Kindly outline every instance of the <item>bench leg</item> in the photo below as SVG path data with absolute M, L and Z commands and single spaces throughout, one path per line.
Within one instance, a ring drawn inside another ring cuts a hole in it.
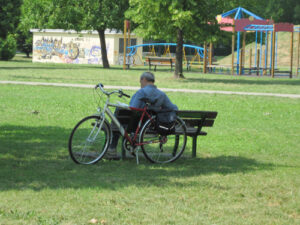
M 122 145 L 121 152 L 121 156 L 122 160 L 126 159 L 126 149 L 125 151 L 123 144 L 124 140 L 124 136 L 122 139 Z
M 192 151 L 192 158 L 195 158 L 196 156 L 197 141 L 197 136 L 193 136 Z

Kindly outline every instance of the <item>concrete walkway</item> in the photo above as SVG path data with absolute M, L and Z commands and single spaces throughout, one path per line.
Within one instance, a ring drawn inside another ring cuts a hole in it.
M 166 92 L 176 92 L 189 93 L 210 94 L 217 94 L 234 95 L 238 95 L 259 96 L 277 97 L 290 98 L 300 99 L 300 94 L 290 94 L 268 93 L 246 92 L 221 91 L 209 90 L 202 90 L 182 89 L 160 88 L 159 89 Z M 70 87 L 88 88 L 92 88 L 96 87 L 94 85 L 80 84 L 57 83 L 35 82 L 12 81 L 0 81 L 0 84 L 10 84 L 23 85 L 44 86 Z M 110 89 L 114 89 L 133 90 L 137 90 L 141 87 L 123 86 L 114 86 L 106 85 L 105 88 Z

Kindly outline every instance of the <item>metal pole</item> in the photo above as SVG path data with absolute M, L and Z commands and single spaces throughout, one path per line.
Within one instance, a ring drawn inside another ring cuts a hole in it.
M 274 52 L 273 49 L 274 51 L 273 46 L 274 44 L 275 46 L 275 42 L 273 45 L 273 36 L 276 36 L 273 34 L 275 30 L 274 28 L 274 24 L 273 26 L 273 31 L 271 31 L 271 41 L 270 56 L 270 60 L 271 58 L 270 63 L 270 70 L 272 70 L 272 66 L 273 60 L 272 61 Z
M 130 29 L 130 24 L 128 20 L 127 21 L 127 26 L 128 38 L 128 42 L 127 46 L 130 47 L 131 45 Z M 127 58 L 128 67 L 129 69 L 130 62 L 130 58 L 129 54 Z M 127 54 L 127 50 L 126 48 L 126 52 Z
M 209 51 L 209 64 L 211 67 L 212 63 L 212 56 L 213 46 L 212 42 L 210 42 Z
M 252 49 L 251 47 L 250 51 L 249 55 L 250 53 L 249 62 L 249 73 L 251 76 L 252 62 Z
M 264 75 L 268 74 L 267 73 L 267 66 L 268 60 L 267 62 L 268 56 L 268 31 L 266 31 L 265 42 L 265 69 L 264 67 L 265 71 L 264 69 Z
M 259 68 L 260 70 L 259 65 L 259 57 L 257 57 L 256 61 L 257 59 L 256 66 L 257 68 L 256 75 L 259 76 Z M 260 49 L 256 50 L 258 51 L 258 54 L 260 54 Z
M 232 63 L 231 70 L 231 74 L 234 75 L 234 59 L 235 51 L 234 53 L 235 43 L 235 20 L 233 21 L 232 34 Z
M 237 32 L 237 74 L 241 74 L 239 72 L 240 56 L 240 32 Z
M 255 45 L 255 66 L 253 67 L 256 67 L 257 57 L 257 44 L 258 32 L 256 31 Z
M 124 21 L 124 42 L 123 57 L 123 70 L 127 69 L 126 68 L 126 38 L 127 34 L 126 36 L 127 32 L 127 23 L 125 19 Z
M 204 59 L 203 68 L 203 72 L 205 73 L 208 71 L 206 71 L 207 57 L 207 46 L 205 41 L 204 43 Z
M 242 54 L 243 52 L 242 57 L 242 69 L 241 74 L 244 74 L 245 60 L 246 46 L 246 31 L 244 31 L 243 34 L 243 47 L 242 47 L 243 49 Z
M 299 63 L 299 56 L 300 52 L 299 54 L 300 44 L 300 31 L 298 34 L 298 40 L 297 55 L 297 63 L 296 74 L 298 77 Z
M 272 43 L 271 54 L 272 63 L 271 64 L 271 74 L 272 78 L 274 78 L 274 74 L 275 60 L 275 40 L 276 36 L 275 34 L 276 34 L 275 29 L 275 23 L 273 26 L 272 39 Z M 274 32 L 275 32 L 274 34 L 273 33 Z
M 239 68 L 239 75 L 243 74 L 242 73 L 242 67 L 243 61 L 243 57 L 242 57 L 244 49 L 243 48 L 239 51 L 241 51 L 240 55 L 241 54 Z
M 292 74 L 293 70 L 292 72 L 293 66 L 293 32 L 291 32 L 291 36 L 290 51 L 290 59 L 291 57 L 290 62 L 290 78 L 292 78 Z
M 279 33 L 275 32 L 276 34 L 275 49 L 275 69 L 277 69 L 277 57 L 278 43 L 278 34 Z
M 260 40 L 260 57 L 259 64 L 259 68 L 262 68 L 262 55 L 263 53 L 262 48 L 263 36 L 263 32 L 261 32 L 261 33 L 260 37 L 261 35 Z

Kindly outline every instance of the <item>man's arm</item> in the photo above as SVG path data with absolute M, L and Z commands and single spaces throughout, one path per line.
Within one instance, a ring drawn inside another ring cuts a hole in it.
M 178 109 L 177 105 L 173 104 L 170 100 L 166 94 L 165 93 L 164 107 L 169 108 L 167 109 L 177 110 L 178 110 Z
M 130 101 L 130 107 L 139 108 L 143 108 L 143 107 L 145 103 L 139 99 L 142 99 L 144 97 L 144 93 L 143 93 L 142 89 L 141 89 L 137 91 L 132 97 Z

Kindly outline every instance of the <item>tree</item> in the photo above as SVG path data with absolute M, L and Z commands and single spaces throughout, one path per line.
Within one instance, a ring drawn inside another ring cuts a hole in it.
M 55 15 L 59 18 L 55 22 L 55 26 L 66 29 L 74 29 L 78 31 L 83 30 L 96 30 L 99 34 L 101 50 L 103 66 L 105 68 L 109 68 L 109 64 L 107 56 L 105 38 L 105 29 L 122 29 L 123 25 L 124 17 L 124 13 L 128 7 L 128 0 L 97 0 L 99 1 L 91 0 L 56 0 L 56 8 Z
M 19 22 L 20 14 L 20 12 L 21 0 L 0 0 L 0 59 L 8 60 L 12 58 L 14 56 L 16 52 L 16 42 L 15 38 L 14 33 Z
M 0 38 L 0 60 L 8 60 L 12 59 L 15 55 L 16 54 L 17 44 L 15 38 L 13 34 L 8 34 L 5 39 Z
M 32 44 L 33 40 L 32 35 L 30 32 L 31 31 L 24 31 L 20 29 L 18 29 L 17 34 L 17 46 L 18 50 L 19 50 L 25 53 L 28 59 L 30 55 L 30 54 L 32 51 Z
M 1 38 L 5 39 L 8 34 L 10 33 L 14 33 L 15 29 L 17 26 L 19 22 L 20 12 L 20 8 L 22 0 L 0 0 L 0 38 Z
M 56 19 L 55 14 L 55 5 L 53 0 L 34 0 L 36 1 L 28 0 L 23 0 L 23 3 L 21 7 L 21 11 L 20 22 L 17 28 L 17 41 L 18 49 L 24 52 L 29 58 L 29 55 L 32 51 L 32 34 L 30 31 L 31 28 L 36 28 L 40 29 L 47 28 L 55 28 L 55 23 Z
M 22 22 L 22 30 L 27 30 L 28 32 L 30 28 L 36 28 L 41 29 L 45 28 L 62 29 L 72 29 L 77 31 L 86 30 L 94 30 L 98 31 L 100 42 L 102 57 L 103 68 L 109 68 L 109 64 L 107 56 L 105 38 L 105 29 L 123 29 L 124 13 L 128 7 L 128 0 L 50 0 L 24 0 Z
M 126 14 L 131 20 L 137 24 L 135 32 L 141 35 L 145 38 L 158 39 L 163 39 L 168 41 L 172 41 L 176 40 L 177 44 L 176 49 L 176 63 L 174 76 L 177 78 L 180 77 L 184 77 L 182 70 L 183 46 L 184 40 L 190 40 L 199 43 L 208 40 L 217 30 L 217 26 L 215 22 L 215 18 L 218 7 L 217 0 L 205 1 L 207 0 L 130 0 L 130 7 Z
M 276 23 L 281 22 L 295 23 L 296 24 L 300 22 L 299 17 L 299 12 L 300 4 L 298 0 L 270 0 L 265 2 L 266 6 L 265 10 L 267 17 L 270 18 L 272 17 Z

